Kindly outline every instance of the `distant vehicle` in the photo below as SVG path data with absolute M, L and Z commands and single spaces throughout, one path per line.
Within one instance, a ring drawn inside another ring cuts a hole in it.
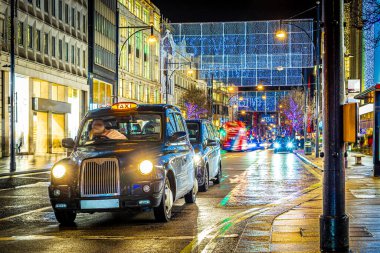
M 248 150 L 261 150 L 265 149 L 264 143 L 259 141 L 259 139 L 257 138 L 253 138 L 248 141 Z
M 81 124 L 76 140 L 69 138 L 62 141 L 63 146 L 74 150 L 69 157 L 61 160 L 54 165 L 51 171 L 51 182 L 49 188 L 49 196 L 57 221 L 62 224 L 72 224 L 76 218 L 77 213 L 111 212 L 131 209 L 146 210 L 153 210 L 156 220 L 165 222 L 170 220 L 174 200 L 184 197 L 186 203 L 195 203 L 198 188 L 194 160 L 194 151 L 189 139 L 186 125 L 178 108 L 168 105 L 142 105 L 121 102 L 112 106 L 90 111 L 86 115 Z
M 283 137 L 279 136 L 281 137 L 277 137 L 273 144 L 274 153 L 280 153 L 278 152 L 286 153 L 293 152 L 295 145 L 293 140 L 287 137 Z
M 189 139 L 193 146 L 195 154 L 195 163 L 197 167 L 197 175 L 199 191 L 206 192 L 209 187 L 209 182 L 211 179 L 214 184 L 220 184 L 222 176 L 221 154 L 220 141 L 217 132 L 212 125 L 208 120 L 186 120 L 187 127 L 189 132 Z
M 226 130 L 226 135 L 223 141 L 223 145 L 222 146 L 224 150 L 231 151 L 246 151 L 248 148 L 247 131 L 244 123 L 240 121 L 234 121 L 230 122 L 227 122 L 224 126 L 225 132 Z

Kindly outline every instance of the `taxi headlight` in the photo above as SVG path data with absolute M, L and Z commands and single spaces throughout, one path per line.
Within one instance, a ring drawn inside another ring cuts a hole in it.
M 293 144 L 294 143 L 291 142 L 287 143 L 287 148 L 293 148 Z
M 55 178 L 59 179 L 63 177 L 66 173 L 66 168 L 62 165 L 58 165 L 54 166 L 52 170 L 52 174 Z
M 280 144 L 276 142 L 275 144 L 274 142 L 274 148 L 278 149 L 279 148 L 282 146 Z
M 153 165 L 151 161 L 147 160 L 144 160 L 144 161 L 140 163 L 139 168 L 140 172 L 144 175 L 150 174 L 151 173 L 153 169 Z
M 198 164 L 201 162 L 201 155 L 199 154 L 195 154 L 194 157 L 194 161 L 197 165 Z

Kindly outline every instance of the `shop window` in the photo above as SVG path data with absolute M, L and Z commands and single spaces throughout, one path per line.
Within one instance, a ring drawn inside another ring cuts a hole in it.
M 57 101 L 65 102 L 65 86 L 53 84 L 51 88 L 52 94 L 52 95 L 51 99 Z

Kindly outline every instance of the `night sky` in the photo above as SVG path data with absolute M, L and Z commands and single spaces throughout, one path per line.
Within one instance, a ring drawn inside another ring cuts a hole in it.
M 159 7 L 162 15 L 173 23 L 182 22 L 202 22 L 225 21 L 241 21 L 262 20 L 285 19 L 290 17 L 314 6 L 316 1 L 312 0 L 236 0 L 223 1 L 207 0 L 151 0 L 155 5 Z M 315 10 L 304 14 L 301 18 L 314 17 Z

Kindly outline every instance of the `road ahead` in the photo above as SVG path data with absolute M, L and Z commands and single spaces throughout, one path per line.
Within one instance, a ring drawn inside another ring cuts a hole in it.
M 223 155 L 223 179 L 220 185 L 211 186 L 207 193 L 199 193 L 196 204 L 185 204 L 183 200 L 176 202 L 173 212 L 173 219 L 168 223 L 155 223 L 152 213 L 114 213 L 78 214 L 75 227 L 60 227 L 55 220 L 48 198 L 47 190 L 49 173 L 40 173 L 0 178 L 0 252 L 182 252 L 188 252 L 192 250 L 208 252 L 238 252 L 238 245 L 242 244 L 241 236 L 247 229 L 247 223 L 254 221 L 256 216 L 277 206 L 285 206 L 294 199 L 300 197 L 309 187 L 317 187 L 319 182 L 318 173 L 306 166 L 293 154 L 273 154 L 271 150 L 240 153 L 227 153 Z M 249 247 L 256 247 L 253 241 Z

